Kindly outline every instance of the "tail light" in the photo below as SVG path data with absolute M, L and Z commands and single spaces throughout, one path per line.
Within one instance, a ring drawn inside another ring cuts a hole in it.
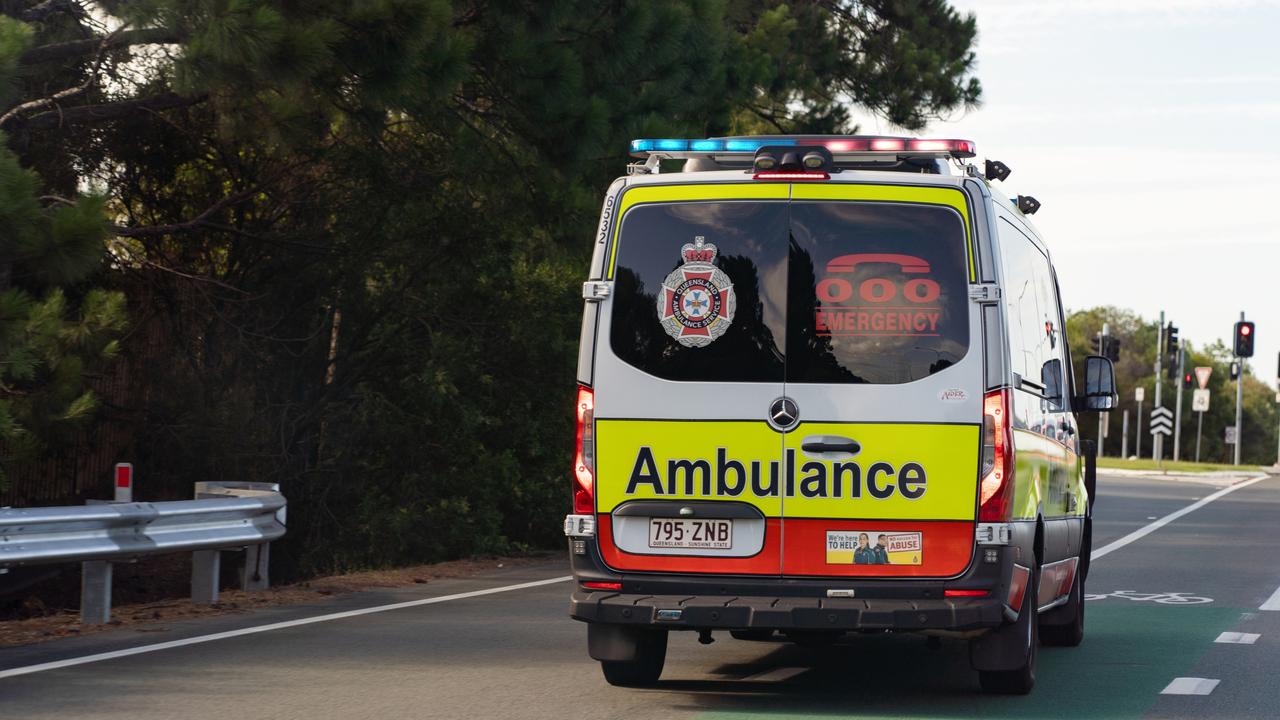
M 979 489 L 979 522 L 1008 522 L 1011 513 L 1013 497 L 1012 475 L 1015 471 L 1014 447 L 1011 421 L 1009 417 L 1011 406 L 1011 395 L 1008 389 L 988 392 L 984 397 L 984 408 L 981 479 Z
M 577 514 L 594 514 L 594 398 L 592 389 L 579 385 L 577 394 L 576 413 L 577 428 L 576 433 L 575 483 L 573 490 L 573 511 Z

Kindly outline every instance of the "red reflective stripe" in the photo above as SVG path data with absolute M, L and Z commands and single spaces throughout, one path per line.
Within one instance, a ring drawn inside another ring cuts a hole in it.
M 944 597 L 982 597 L 988 595 L 989 591 L 988 590 L 966 589 L 946 589 L 944 592 Z
M 1014 564 L 1010 584 L 1007 600 L 1007 605 L 1014 610 L 1020 610 L 1028 584 L 1030 575 L 1030 569 Z
M 586 582 L 581 583 L 583 587 L 588 589 L 611 590 L 620 591 L 623 585 L 619 582 L 586 581 Z
M 788 576 L 849 577 L 951 577 L 962 573 L 969 565 L 973 557 L 975 527 L 973 521 L 887 521 L 786 518 L 782 554 L 782 573 Z M 826 554 L 827 531 L 856 531 L 868 529 L 887 532 L 922 532 L 921 564 L 828 564 Z
M 117 464 L 115 467 L 115 486 L 119 488 L 127 488 L 131 486 L 132 478 L 132 466 L 127 464 Z

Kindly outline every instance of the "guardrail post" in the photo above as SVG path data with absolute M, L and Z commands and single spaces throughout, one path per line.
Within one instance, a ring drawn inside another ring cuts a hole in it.
M 94 625 L 107 624 L 110 619 L 113 566 L 110 561 L 82 561 L 81 623 L 85 625 Z
M 209 605 L 216 604 L 218 600 L 221 554 L 219 550 L 200 550 L 193 553 L 191 596 L 192 602 L 199 605 Z
M 269 588 L 269 542 L 256 545 L 251 545 L 246 547 L 243 567 L 241 571 L 241 586 L 243 591 L 263 591 Z

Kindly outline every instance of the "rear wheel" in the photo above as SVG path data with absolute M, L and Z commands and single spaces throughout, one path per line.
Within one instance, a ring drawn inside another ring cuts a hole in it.
M 664 667 L 668 641 L 668 632 L 664 630 L 644 630 L 636 640 L 636 651 L 633 659 L 622 661 L 600 661 L 605 680 L 612 685 L 628 687 L 640 687 L 652 685 L 659 679 Z
M 1003 645 L 1007 643 L 1014 646 L 1017 659 L 1009 669 L 989 670 L 979 669 L 979 681 L 983 690 L 991 693 L 1023 695 L 1029 693 L 1034 686 L 1039 629 L 1037 614 L 1039 571 L 1038 562 L 1031 572 L 1017 622 L 994 631 L 991 638 L 980 638 L 977 642 Z

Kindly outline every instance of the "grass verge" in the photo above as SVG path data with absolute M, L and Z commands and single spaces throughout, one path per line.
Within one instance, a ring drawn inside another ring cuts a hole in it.
M 1164 461 L 1158 464 L 1154 459 L 1127 459 L 1111 457 L 1099 457 L 1098 462 L 1098 467 L 1108 469 L 1119 469 L 1140 470 L 1188 473 L 1226 471 L 1247 473 L 1260 472 L 1260 467 L 1253 465 L 1237 465 L 1210 463 L 1200 463 L 1185 461 Z

